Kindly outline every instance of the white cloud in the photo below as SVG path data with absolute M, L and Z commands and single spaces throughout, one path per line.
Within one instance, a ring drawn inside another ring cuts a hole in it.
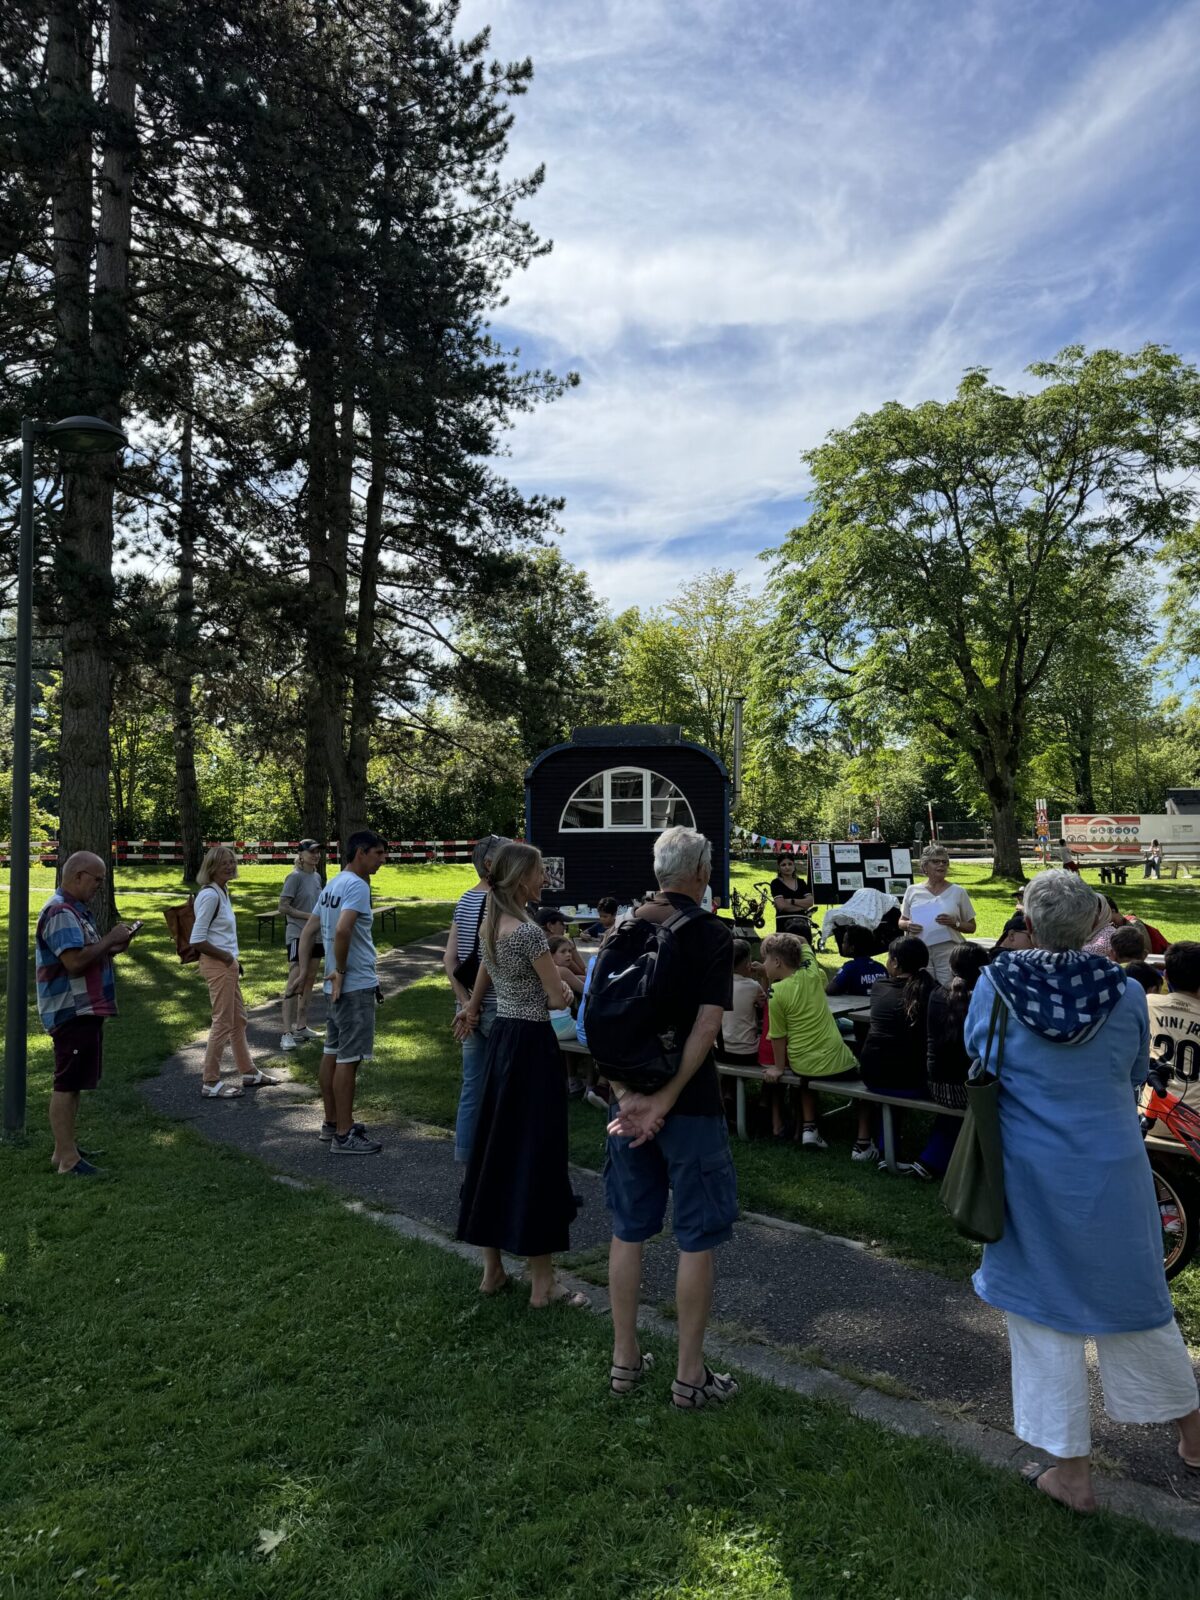
M 517 104 L 511 161 L 519 171 L 545 159 L 550 176 L 529 214 L 556 249 L 513 282 L 499 323 L 556 364 L 581 367 L 583 388 L 519 424 L 512 472 L 524 486 L 567 495 L 566 549 L 613 599 L 661 600 L 707 552 L 745 570 L 771 534 L 772 506 L 795 500 L 805 487 L 800 451 L 865 406 L 949 391 L 966 365 L 986 364 L 1011 383 L 1026 363 L 1098 327 L 1119 329 L 1126 344 L 1153 336 L 1186 349 L 1195 342 L 1195 291 L 1190 283 L 1157 293 L 1155 260 L 1199 131 L 1200 3 L 1125 8 L 1118 0 L 994 1 L 951 10 L 937 0 L 838 6 L 831 0 L 730 7 L 722 0 L 468 0 L 463 27 L 492 22 L 498 56 L 533 55 L 537 74 L 529 97 Z M 1194 254 L 1194 224 L 1173 217 Z

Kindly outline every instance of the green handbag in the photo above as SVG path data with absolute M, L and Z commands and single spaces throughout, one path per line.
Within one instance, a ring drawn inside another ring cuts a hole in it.
M 981 1243 L 994 1243 L 1002 1237 L 1004 1229 L 1004 1186 L 999 1104 L 999 1083 L 1007 1021 L 1007 1008 L 998 994 L 993 1003 L 983 1061 L 974 1062 L 967 1083 L 968 1110 L 941 1188 L 941 1197 L 959 1233 Z M 989 1069 L 993 1038 L 998 1034 L 994 1072 Z

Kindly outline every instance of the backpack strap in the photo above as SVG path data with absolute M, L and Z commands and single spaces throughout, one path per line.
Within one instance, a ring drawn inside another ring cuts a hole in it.
M 672 915 L 657 925 L 662 929 L 674 932 L 689 922 L 710 916 L 709 912 L 696 903 L 692 903 L 684 908 L 673 908 Z

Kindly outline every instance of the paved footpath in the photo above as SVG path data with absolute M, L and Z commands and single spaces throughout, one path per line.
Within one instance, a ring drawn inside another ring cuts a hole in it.
M 934 1432 L 1001 1465 L 1032 1459 L 1033 1453 L 1012 1438 L 1007 1344 L 1000 1315 L 977 1300 L 969 1285 L 899 1264 L 862 1245 L 769 1218 L 749 1216 L 719 1254 L 713 1325 L 728 1359 L 806 1392 L 831 1395 L 901 1431 Z M 338 1160 L 315 1137 L 322 1115 L 314 1089 L 291 1081 L 226 1102 L 199 1096 L 203 1038 L 166 1061 L 159 1076 L 140 1085 L 149 1104 L 164 1116 L 192 1123 L 205 1137 L 252 1154 L 293 1181 L 323 1183 L 384 1214 L 396 1226 L 446 1246 L 453 1234 L 461 1176 L 447 1131 L 414 1124 L 380 1131 L 385 1148 L 378 1157 Z M 1180 1467 L 1170 1429 L 1123 1427 L 1104 1417 L 1097 1391 L 1092 1400 L 1097 1457 L 1113 1470 L 1106 1499 L 1141 1516 L 1157 1505 L 1159 1522 L 1200 1537 L 1200 1476 Z M 572 1235 L 574 1269 L 584 1276 L 602 1260 L 609 1228 L 598 1174 L 575 1167 L 575 1186 L 584 1203 Z M 382 956 L 379 972 L 390 1010 L 404 1004 L 395 997 L 413 980 L 439 970 L 446 936 L 436 935 Z M 644 1299 L 646 1322 L 671 1331 L 661 1311 L 673 1301 L 674 1253 L 668 1233 L 647 1245 Z M 251 1011 L 248 1033 L 255 1056 L 274 1055 L 268 1070 L 286 1070 L 278 1048 L 280 1011 L 276 1001 Z M 318 1027 L 324 1001 L 314 995 L 313 1020 Z M 599 1308 L 607 1304 L 602 1289 L 590 1288 Z M 881 1206 L 889 1182 L 881 1177 Z

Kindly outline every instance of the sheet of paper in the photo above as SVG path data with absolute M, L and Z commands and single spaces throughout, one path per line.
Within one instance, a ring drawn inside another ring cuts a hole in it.
M 833 882 L 831 854 L 829 844 L 814 844 L 811 857 L 813 879 L 814 883 L 829 884 Z
M 861 847 L 854 844 L 842 844 L 834 843 L 833 848 L 833 856 L 836 864 L 858 867 L 861 857 Z
M 857 871 L 851 872 L 839 871 L 837 875 L 837 886 L 840 891 L 854 891 L 864 887 L 863 874 Z
M 885 879 L 892 875 L 892 869 L 887 858 L 864 859 L 863 866 L 864 877 L 871 878 Z
M 936 921 L 938 916 L 949 911 L 948 905 L 935 900 L 916 903 L 909 912 L 909 919 L 918 923 L 921 929 L 920 936 L 928 946 L 954 938 L 952 930 Z
M 911 851 L 907 848 L 893 848 L 891 855 L 893 872 L 897 875 L 911 876 L 912 868 Z

